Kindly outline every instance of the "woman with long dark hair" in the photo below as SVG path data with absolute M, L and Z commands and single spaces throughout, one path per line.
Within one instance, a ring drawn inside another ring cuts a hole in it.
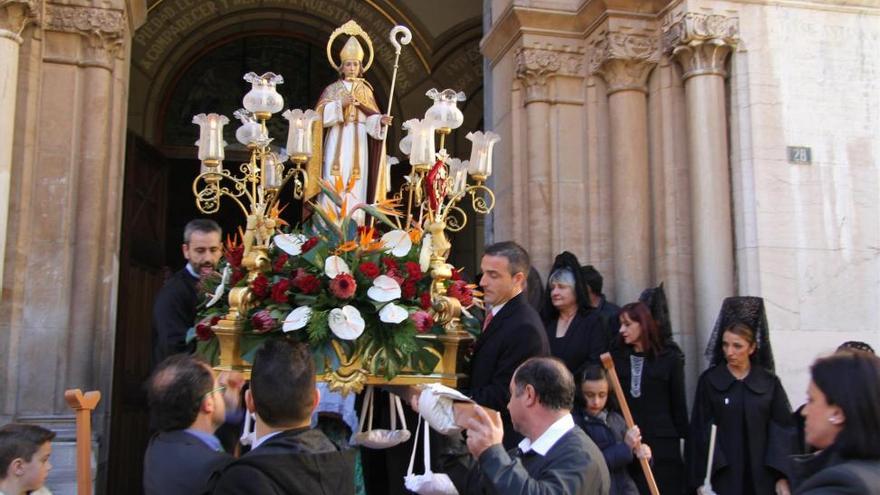
M 600 355 L 608 350 L 607 336 L 603 329 L 602 323 L 598 312 L 590 306 L 585 284 L 581 276 L 579 263 L 575 255 L 566 251 L 557 256 L 548 278 L 545 300 L 541 311 L 552 355 L 562 360 L 575 377 L 587 364 L 598 364 Z
M 688 450 L 690 485 L 694 490 L 701 486 L 706 474 L 711 424 L 717 425 L 717 434 L 710 477 L 712 491 L 720 495 L 789 494 L 790 463 L 788 458 L 793 452 L 793 425 L 788 398 L 774 370 L 768 327 L 762 299 L 757 297 L 730 297 L 724 301 L 706 352 L 711 364 L 699 379 L 692 412 Z
M 664 342 L 648 307 L 641 301 L 622 306 L 620 316 L 620 336 L 622 341 L 613 354 L 615 367 L 635 422 L 640 428 L 643 442 L 651 446 L 653 457 L 653 472 L 660 491 L 665 495 L 679 495 L 683 493 L 686 485 L 684 465 L 681 454 L 681 441 L 687 435 L 687 413 L 684 377 L 684 357 L 679 347 L 672 341 Z M 630 474 L 642 493 L 648 493 L 647 483 L 638 464 L 630 465 Z
M 880 358 L 869 353 L 860 351 L 840 351 L 832 356 L 818 359 L 811 368 L 811 381 L 807 389 L 808 401 L 802 411 L 805 421 L 806 442 L 820 451 L 815 454 L 798 458 L 795 469 L 809 476 L 795 487 L 795 493 L 804 495 L 851 494 L 880 495 Z

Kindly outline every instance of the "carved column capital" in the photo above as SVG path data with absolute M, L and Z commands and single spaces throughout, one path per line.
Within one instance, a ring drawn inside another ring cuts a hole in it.
M 647 78 L 659 59 L 659 38 L 653 35 L 622 32 L 607 32 L 597 36 L 591 44 L 592 48 L 590 63 L 591 73 L 598 75 L 604 79 L 608 87 L 608 94 L 626 90 L 635 90 L 647 93 Z
M 88 39 L 89 50 L 85 65 L 104 67 L 108 69 L 112 67 L 113 60 L 121 51 L 127 31 L 127 23 L 124 11 L 120 10 L 68 5 L 48 4 L 46 10 L 45 29 L 52 31 L 64 32 L 80 34 Z
M 515 54 L 516 77 L 521 81 L 526 90 L 525 103 L 547 100 L 547 82 L 548 78 L 557 76 L 584 77 L 583 63 L 584 57 L 582 49 L 578 47 L 555 47 L 549 44 L 543 47 L 520 47 Z
M 20 44 L 22 43 L 21 33 L 29 24 L 38 22 L 40 9 L 39 3 L 35 0 L 0 0 L 0 38 L 5 38 L 10 39 Z
M 663 40 L 664 50 L 680 63 L 683 69 L 683 79 L 705 74 L 726 76 L 725 63 L 727 57 L 739 41 L 739 33 L 738 18 L 720 15 L 688 12 L 675 19 L 666 21 L 663 30 Z

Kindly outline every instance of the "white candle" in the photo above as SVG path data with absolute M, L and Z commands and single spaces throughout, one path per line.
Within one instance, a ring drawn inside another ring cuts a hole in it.
M 715 443 L 716 439 L 717 427 L 715 424 L 711 424 L 710 441 L 708 455 L 708 459 L 705 478 L 704 481 L 704 486 L 711 486 L 711 474 L 714 455 Z

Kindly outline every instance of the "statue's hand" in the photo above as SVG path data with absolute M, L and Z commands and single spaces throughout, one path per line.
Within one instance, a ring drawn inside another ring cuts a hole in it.
M 356 100 L 350 95 L 344 95 L 341 99 L 341 103 L 343 107 L 347 107 L 353 104 L 357 105 L 356 104 Z
M 386 126 L 390 126 L 393 120 L 393 116 L 387 115 L 383 115 L 381 118 L 381 124 Z

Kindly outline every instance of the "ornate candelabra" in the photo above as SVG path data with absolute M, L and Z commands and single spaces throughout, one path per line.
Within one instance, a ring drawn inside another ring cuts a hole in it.
M 489 214 L 495 206 L 494 192 L 484 184 L 492 172 L 492 148 L 501 138 L 493 132 L 470 132 L 465 137 L 472 142 L 471 159 L 463 161 L 449 156 L 445 148 L 446 137 L 463 124 L 463 116 L 456 103 L 465 100 L 464 93 L 448 89 L 441 91 L 432 88 L 425 94 L 434 101 L 423 119 L 411 119 L 402 124 L 409 134 L 400 142 L 400 149 L 410 157 L 411 171 L 401 195 L 407 194 L 407 224 L 421 225 L 430 238 L 431 248 L 432 301 L 437 320 L 445 327 L 448 337 L 459 337 L 466 334 L 459 323 L 461 308 L 459 301 L 445 295 L 445 283 L 452 275 L 453 267 L 447 261 L 451 248 L 446 232 L 459 232 L 467 225 L 468 215 L 458 204 L 469 195 L 473 212 L 480 214 Z M 435 136 L 440 138 L 439 151 L 435 151 Z M 468 175 L 473 180 L 474 184 L 468 184 Z
M 198 209 L 207 215 L 219 211 L 221 197 L 225 196 L 238 205 L 246 218 L 246 228 L 243 241 L 243 265 L 247 270 L 249 283 L 269 267 L 268 247 L 277 226 L 279 194 L 288 182 L 293 181 L 293 198 L 302 199 L 305 185 L 309 179 L 302 166 L 312 155 L 312 127 L 318 115 L 312 110 L 286 110 L 283 115 L 289 122 L 287 154 L 272 149 L 266 122 L 283 108 L 283 99 L 275 87 L 283 82 L 283 76 L 268 72 L 260 76 L 252 72 L 245 75 L 244 79 L 252 84 L 252 88 L 243 98 L 243 108 L 233 114 L 243 124 L 236 130 L 236 139 L 250 151 L 250 160 L 239 167 L 240 176 L 223 168 L 224 152 L 223 127 L 230 122 L 227 117 L 213 113 L 195 115 L 192 122 L 200 126 L 200 139 L 196 142 L 202 171 L 192 183 Z M 214 328 L 220 342 L 220 369 L 241 370 L 248 368 L 239 359 L 241 337 L 244 318 L 252 302 L 249 287 L 232 288 L 229 297 L 229 313 Z M 288 168 L 284 165 L 289 159 L 295 166 Z

